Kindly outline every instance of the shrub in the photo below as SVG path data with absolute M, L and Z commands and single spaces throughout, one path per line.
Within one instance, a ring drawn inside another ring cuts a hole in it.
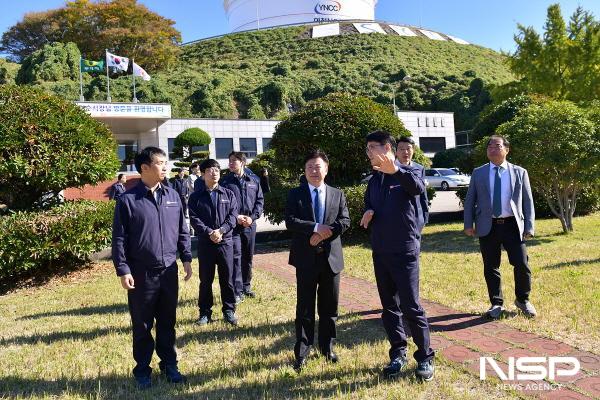
M 177 147 L 187 147 L 202 146 L 207 145 L 211 143 L 211 139 L 210 135 L 206 132 L 199 128 L 189 128 L 180 133 L 175 139 L 173 144 Z
M 111 133 L 105 124 L 95 120 L 81 108 L 73 103 L 30 87 L 20 87 L 12 85 L 2 85 L 0 91 L 0 202 L 6 203 L 11 209 L 29 209 L 46 193 L 58 193 L 66 187 L 81 187 L 87 184 L 94 184 L 112 178 L 120 165 L 116 150 L 117 145 Z
M 370 171 L 370 165 L 365 152 L 365 137 L 369 132 L 379 129 L 385 130 L 397 137 L 402 135 L 411 136 L 400 120 L 396 118 L 389 108 L 364 97 L 358 97 L 346 94 L 329 94 L 323 98 L 309 103 L 302 109 L 280 123 L 277 127 L 270 145 L 278 155 L 273 162 L 281 171 L 288 171 L 290 176 L 296 176 L 303 172 L 303 159 L 310 149 L 319 148 L 326 152 L 330 160 L 328 182 L 335 186 L 356 183 L 363 173 Z
M 469 156 L 467 152 L 460 148 L 450 148 L 436 153 L 432 160 L 432 166 L 435 168 L 445 168 L 456 167 L 463 164 L 463 160 Z M 469 171 L 463 171 L 466 172 L 471 172 Z
M 114 210 L 114 202 L 103 202 L 82 201 L 78 202 L 69 202 L 47 211 L 27 212 L 18 212 L 14 214 L 0 217 L 0 230 L 3 234 L 0 238 L 0 282 L 4 283 L 23 276 L 40 273 L 45 274 L 55 272 L 66 267 L 74 267 L 86 261 L 91 254 L 107 247 L 111 240 L 111 229 Z

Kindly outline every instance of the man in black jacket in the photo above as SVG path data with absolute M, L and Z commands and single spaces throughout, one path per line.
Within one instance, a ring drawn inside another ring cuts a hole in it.
M 314 341 L 315 309 L 315 297 L 316 295 L 319 318 L 319 351 L 331 362 L 338 362 L 338 357 L 332 349 L 337 336 L 335 324 L 338 314 L 338 308 L 340 273 L 344 266 L 340 235 L 349 228 L 350 219 L 343 192 L 324 183 L 328 170 L 329 161 L 325 153 L 317 150 L 310 153 L 305 159 L 305 174 L 307 182 L 291 190 L 288 195 L 285 217 L 286 226 L 292 233 L 292 241 L 290 250 L 289 263 L 296 268 L 297 288 L 297 301 L 295 327 L 296 332 L 295 357 L 294 368 L 299 372 L 304 365 Z
M 404 331 L 402 315 L 406 318 L 414 341 L 418 349 L 414 355 L 417 362 L 416 377 L 428 381 L 433 379 L 434 371 L 433 359 L 434 353 L 430 346 L 430 335 L 428 322 L 424 311 L 419 302 L 419 262 L 421 230 L 419 219 L 419 197 L 425 189 L 423 180 L 413 167 L 401 164 L 394 158 L 395 140 L 388 132 L 376 131 L 369 134 L 366 139 L 366 151 L 373 168 L 376 172 L 369 181 L 365 195 L 365 211 L 360 224 L 365 228 L 371 226 L 371 241 L 375 274 L 379 294 L 383 309 L 382 319 L 391 347 L 389 353 L 391 362 L 382 370 L 387 378 L 397 377 L 406 367 L 407 336 Z
M 235 196 L 230 190 L 223 187 L 218 184 L 220 176 L 220 166 L 216 160 L 209 159 L 202 162 L 200 168 L 204 177 L 205 184 L 191 195 L 189 199 L 189 209 L 190 223 L 193 228 L 198 239 L 198 253 L 200 280 L 199 295 L 199 314 L 198 325 L 205 325 L 212 322 L 212 315 L 213 297 L 212 286 L 215 274 L 215 265 L 217 266 L 221 296 L 223 317 L 226 322 L 237 326 L 238 320 L 235 314 L 235 297 L 232 277 L 233 269 L 233 255 L 232 232 L 236 225 L 237 210 L 238 208 Z
M 150 364 L 155 348 L 160 360 L 159 367 L 169 382 L 178 383 L 185 382 L 185 377 L 178 371 L 175 338 L 176 309 L 178 300 L 178 269 L 176 258 L 178 251 L 184 267 L 186 282 L 192 276 L 190 238 L 179 196 L 174 190 L 161 184 L 167 173 L 166 154 L 160 148 L 147 147 L 136 156 L 135 163 L 137 171 L 141 174 L 141 180 L 137 185 L 120 196 L 115 207 L 112 238 L 112 259 L 123 288 L 128 291 L 128 303 L 133 333 L 133 356 L 136 362 L 133 373 L 140 389 L 147 389 L 152 385 Z M 152 328 L 156 320 L 156 342 L 152 336 Z
M 189 196 L 189 188 L 187 184 L 187 180 L 185 176 L 183 168 L 180 168 L 177 172 L 177 176 L 171 179 L 171 187 L 179 194 L 184 211 L 185 215 L 188 215 L 187 209 L 187 205 Z
M 229 157 L 229 168 L 230 172 L 221 179 L 220 184 L 234 193 L 238 204 L 237 224 L 233 232 L 234 259 L 233 278 L 237 304 L 245 297 L 255 297 L 255 293 L 251 290 L 252 266 L 255 247 L 256 227 L 256 221 L 262 214 L 264 202 L 262 190 L 260 185 L 255 178 L 246 173 L 246 155 L 242 152 L 230 152 Z

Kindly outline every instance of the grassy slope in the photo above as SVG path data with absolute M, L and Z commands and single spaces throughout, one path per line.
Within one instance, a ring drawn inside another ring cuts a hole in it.
M 532 285 L 531 300 L 538 310 L 539 318 L 531 320 L 514 315 L 514 278 L 505 251 L 501 267 L 503 289 L 506 305 L 512 315 L 503 321 L 513 327 L 563 341 L 582 349 L 600 354 L 600 320 L 596 317 L 600 304 L 600 277 L 597 272 L 600 267 L 600 213 L 589 216 L 576 218 L 574 223 L 576 231 L 570 235 L 562 235 L 560 224 L 556 219 L 536 220 L 536 237 L 528 243 L 529 264 L 532 270 Z M 454 223 L 428 226 L 424 230 L 421 261 L 421 296 L 466 312 L 483 313 L 489 306 L 487 291 L 483 273 L 483 268 L 477 240 L 462 235 L 462 224 Z M 351 246 L 345 249 L 345 258 L 348 262 L 347 273 L 369 280 L 374 281 L 370 250 L 362 246 Z
M 138 81 L 138 98 L 145 102 L 167 102 L 173 104 L 173 117 L 190 117 L 194 116 L 226 118 L 248 117 L 246 110 L 256 103 L 261 111 L 249 117 L 283 117 L 288 102 L 301 107 L 304 102 L 333 91 L 346 91 L 365 95 L 385 104 L 391 104 L 392 85 L 398 87 L 402 69 L 422 86 L 415 86 L 422 96 L 438 92 L 448 96 L 466 88 L 463 73 L 474 70 L 476 76 L 491 84 L 502 84 L 514 79 L 504 62 L 504 57 L 497 52 L 478 46 L 431 40 L 421 37 L 401 37 L 396 35 L 354 34 L 315 39 L 308 38 L 309 27 L 292 27 L 234 34 L 185 46 L 179 63 L 171 70 L 151 74 L 153 79 L 148 82 Z M 92 77 L 84 73 L 84 92 L 88 100 L 105 100 L 105 76 Z M 45 88 L 68 98 L 77 99 L 79 95 L 79 81 L 62 81 L 41 83 Z M 111 94 L 114 101 L 131 101 L 131 77 L 122 77 L 111 81 Z M 379 81 L 387 84 L 382 87 L 377 85 Z M 452 75 L 458 78 L 443 79 Z

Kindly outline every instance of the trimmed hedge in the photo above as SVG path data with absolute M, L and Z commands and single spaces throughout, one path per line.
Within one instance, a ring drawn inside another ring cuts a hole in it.
M 0 282 L 6 281 L 39 272 L 47 274 L 68 267 L 76 266 L 88 260 L 90 255 L 109 246 L 111 240 L 112 222 L 114 211 L 114 202 L 79 201 L 66 203 L 46 211 L 36 212 L 18 212 L 12 215 L 0 217 L 0 271 Z

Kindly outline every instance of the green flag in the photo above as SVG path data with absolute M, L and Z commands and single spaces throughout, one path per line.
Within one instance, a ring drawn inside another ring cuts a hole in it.
M 104 66 L 104 62 L 103 60 L 97 61 L 93 61 L 89 60 L 81 59 L 81 71 L 84 72 L 103 72 L 105 67 Z

